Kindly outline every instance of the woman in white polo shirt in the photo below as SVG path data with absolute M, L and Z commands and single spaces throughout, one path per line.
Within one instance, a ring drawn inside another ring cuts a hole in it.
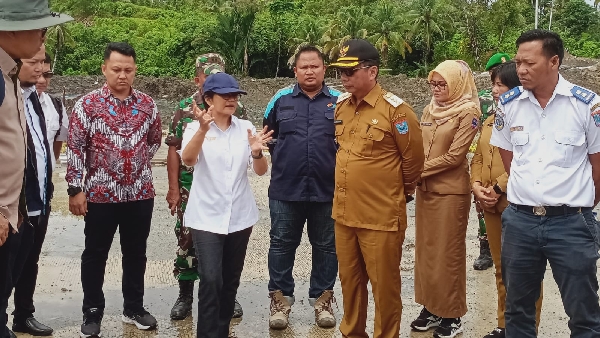
M 268 168 L 268 163 L 262 152 L 272 133 L 263 129 L 257 133 L 251 122 L 239 119 L 233 115 L 237 108 L 239 95 L 247 93 L 239 89 L 236 79 L 224 73 L 218 73 L 209 76 L 203 86 L 203 98 L 208 111 L 200 111 L 194 102 L 193 107 L 196 120 L 188 124 L 183 136 L 182 147 L 182 161 L 189 166 L 194 166 L 194 174 L 188 203 L 184 216 L 184 224 L 192 233 L 200 277 L 198 303 L 197 338 L 227 338 L 229 333 L 229 324 L 233 314 L 235 298 L 244 264 L 247 247 L 253 226 L 259 220 L 258 210 L 248 179 L 248 168 L 250 164 L 257 175 L 264 175 Z

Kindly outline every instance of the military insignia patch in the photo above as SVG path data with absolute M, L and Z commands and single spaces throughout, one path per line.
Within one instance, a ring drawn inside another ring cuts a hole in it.
M 596 126 L 596 127 L 600 127 L 600 110 L 593 112 L 591 116 L 592 116 L 593 119 Z
M 496 130 L 501 131 L 504 127 L 504 120 L 502 114 L 496 114 L 495 116 L 494 125 L 496 129 Z
M 408 132 L 408 124 L 406 120 L 404 119 L 398 120 L 400 121 L 395 122 L 395 127 L 399 133 L 400 134 L 407 134 Z
M 339 57 L 345 57 L 349 49 L 349 45 L 347 45 L 341 48 L 339 53 Z
M 499 97 L 501 103 L 504 105 L 508 103 L 514 99 L 520 96 L 522 93 L 521 89 L 518 87 L 516 87 L 503 94 Z
M 471 125 L 472 128 L 474 129 L 478 128 L 479 124 L 479 120 L 477 118 L 473 118 Z
M 593 100 L 596 95 L 595 93 L 581 87 L 577 86 L 573 86 L 571 90 L 571 92 L 575 98 L 587 104 L 589 104 Z

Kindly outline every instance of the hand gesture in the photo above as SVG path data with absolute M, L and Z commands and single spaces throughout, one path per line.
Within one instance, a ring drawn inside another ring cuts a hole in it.
M 248 135 L 248 139 L 252 154 L 258 156 L 262 150 L 268 150 L 266 143 L 272 139 L 271 135 L 273 134 L 273 130 L 267 132 L 267 125 L 261 130 L 253 135 L 251 129 L 247 129 Z
M 491 193 L 494 192 L 492 188 L 485 188 L 478 182 L 473 185 L 472 190 L 475 196 L 476 200 L 480 203 L 482 207 L 490 208 L 496 205 L 498 198 L 490 196 Z
M 195 117 L 199 122 L 200 124 L 200 131 L 207 132 L 210 128 L 210 123 L 214 121 L 213 114 L 213 108 L 212 106 L 207 109 L 209 110 L 200 110 L 197 105 L 195 100 L 192 101 L 193 113 Z

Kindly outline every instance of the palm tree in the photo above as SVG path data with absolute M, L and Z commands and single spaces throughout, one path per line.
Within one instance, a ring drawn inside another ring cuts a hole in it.
M 370 30 L 373 34 L 367 38 L 380 50 L 383 67 L 387 67 L 390 47 L 397 50 L 404 58 L 407 51 L 412 54 L 412 48 L 404 37 L 408 29 L 406 24 L 401 21 L 401 16 L 398 9 L 388 2 L 380 2 L 374 12 L 372 29 Z
M 432 42 L 433 39 L 436 34 L 443 35 L 442 28 L 443 24 L 448 12 L 448 8 L 444 8 L 445 6 L 441 5 L 435 0 L 418 0 L 414 2 L 414 8 L 407 14 L 412 22 L 412 28 L 409 35 L 412 39 L 419 32 L 424 41 L 425 45 L 424 67 L 426 72 L 428 69 L 428 58 L 430 57 Z
M 287 44 L 291 46 L 290 51 L 292 55 L 287 61 L 288 66 L 293 66 L 295 55 L 302 46 L 311 45 L 316 47 L 322 51 L 321 40 L 325 29 L 318 19 L 311 16 L 309 17 L 305 17 L 300 23 L 295 37 L 290 38 Z
M 367 39 L 367 31 L 366 27 L 367 15 L 365 14 L 364 7 L 348 6 L 340 9 L 336 18 L 329 27 L 322 37 L 323 51 L 330 59 L 334 59 L 339 52 L 341 45 L 349 39 Z
M 46 35 L 47 37 L 47 44 L 53 48 L 53 56 L 52 71 L 54 72 L 57 63 L 58 57 L 62 49 L 66 46 L 73 47 L 75 46 L 75 42 L 65 24 L 61 24 L 49 28 Z

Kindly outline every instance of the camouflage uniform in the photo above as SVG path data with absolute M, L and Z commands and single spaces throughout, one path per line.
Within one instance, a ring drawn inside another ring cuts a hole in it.
M 198 280 L 197 261 L 192 243 L 189 243 L 189 230 L 183 225 L 183 216 L 189 197 L 193 176 L 193 167 L 187 167 L 180 159 L 179 176 L 179 186 L 181 197 L 181 201 L 177 213 L 177 221 L 175 227 L 175 232 L 178 242 L 178 246 L 174 263 L 174 268 L 173 272 L 176 279 L 181 280 Z M 194 116 L 192 110 L 192 100 L 195 99 L 200 109 L 205 109 L 200 92 L 196 92 L 194 95 L 181 101 L 178 108 L 175 112 L 169 128 L 169 133 L 165 141 L 165 145 L 176 147 L 177 150 L 181 150 L 182 137 L 188 123 L 194 121 Z M 246 110 L 240 102 L 235 114 L 239 118 L 247 119 Z M 205 67 L 205 72 L 214 73 L 217 65 L 209 65 Z

